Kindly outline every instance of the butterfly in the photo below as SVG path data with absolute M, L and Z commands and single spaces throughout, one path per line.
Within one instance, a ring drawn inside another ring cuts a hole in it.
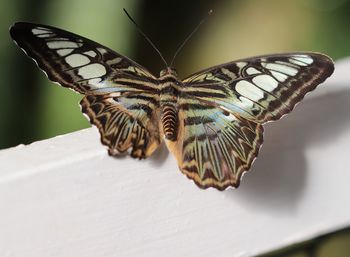
M 132 60 L 106 47 L 86 38 L 61 29 L 45 25 L 20 22 L 11 27 L 10 34 L 19 47 L 23 49 L 47 75 L 49 79 L 84 95 L 80 103 L 82 111 L 99 130 L 102 144 L 108 147 L 108 153 L 113 156 L 128 152 L 132 157 L 142 159 L 151 156 L 164 140 L 168 148 L 175 156 L 180 170 L 201 188 L 213 187 L 221 191 L 229 187 L 238 187 L 243 173 L 249 170 L 263 142 L 264 123 L 277 120 L 292 110 L 296 104 L 302 100 L 306 93 L 314 89 L 334 72 L 334 64 L 330 58 L 320 53 L 302 52 L 267 55 L 237 60 L 202 70 L 182 80 L 178 78 L 175 69 L 168 67 L 161 71 L 159 78 L 153 75 L 143 67 Z

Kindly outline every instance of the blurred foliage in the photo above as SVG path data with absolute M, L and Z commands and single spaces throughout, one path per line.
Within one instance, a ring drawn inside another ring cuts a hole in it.
M 167 60 L 170 60 L 177 47 L 211 8 L 214 13 L 188 43 L 179 55 L 175 65 L 181 77 L 206 67 L 244 57 L 260 54 L 288 51 L 306 50 L 323 52 L 336 59 L 350 55 L 350 36 L 348 32 L 350 1 L 342 0 L 325 0 L 321 1 L 311 0 L 285 1 L 272 0 L 190 1 L 179 0 L 175 1 L 126 1 L 102 0 L 98 1 L 78 0 L 71 1 L 37 0 L 26 1 L 22 0 L 4 1 L 0 2 L 0 31 L 1 35 L 0 50 L 0 74 L 1 78 L 0 93 L 0 149 L 23 143 L 27 143 L 88 127 L 88 123 L 81 114 L 78 104 L 81 96 L 51 83 L 35 66 L 31 60 L 23 55 L 11 40 L 8 31 L 9 25 L 21 20 L 53 25 L 78 33 L 106 45 L 135 60 L 157 75 L 164 66 L 157 54 L 137 32 L 134 26 L 123 13 L 122 8 L 127 8 L 145 32 L 157 45 Z
M 313 238 L 313 239 L 299 244 L 290 246 L 283 249 L 278 250 L 274 252 L 262 255 L 256 257 L 349 257 L 350 247 L 350 228 L 346 228 L 339 231 L 334 232 Z
M 214 10 L 213 14 L 195 35 L 178 56 L 176 64 L 180 77 L 210 66 L 243 57 L 268 53 L 292 51 L 316 51 L 325 53 L 336 59 L 350 55 L 350 0 L 303 0 L 289 1 L 267 0 L 261 1 L 257 0 L 187 1 L 182 0 L 172 1 L 102 0 L 98 1 L 86 0 L 63 0 L 59 1 L 49 0 L 15 0 L 9 1 L 1 0 L 0 9 L 0 149 L 10 147 L 22 143 L 26 144 L 34 141 L 77 130 L 90 126 L 81 113 L 78 104 L 81 96 L 48 81 L 29 58 L 25 57 L 10 39 L 8 29 L 15 21 L 28 21 L 56 26 L 82 35 L 115 49 L 120 53 L 128 56 L 147 68 L 157 76 L 164 65 L 155 52 L 137 32 L 135 28 L 123 13 L 122 8 L 126 8 L 161 51 L 167 60 L 170 60 L 175 50 L 210 9 Z M 325 245 L 315 256 L 349 256 L 347 255 L 323 255 L 324 251 L 337 252 L 341 247 L 334 242 Z M 273 256 L 310 256 L 301 248 L 289 255 L 281 253 Z M 349 235 L 337 241 L 349 252 Z
M 23 143 L 25 144 L 42 139 L 88 127 L 90 123 L 81 115 L 78 103 L 81 98 L 78 94 L 60 87 L 47 80 L 46 76 L 38 69 L 30 59 L 25 57 L 9 36 L 8 29 L 15 21 L 27 21 L 58 26 L 100 41 L 109 46 L 117 45 L 120 51 L 126 54 L 133 49 L 132 30 L 126 28 L 130 23 L 121 12 L 123 6 L 137 13 L 136 1 L 130 1 L 120 2 L 111 0 L 105 1 L 84 1 L 80 0 L 70 1 L 43 1 L 39 0 L 33 1 L 15 0 L 1 3 L 0 10 L 1 21 L 0 26 L 1 39 L 0 54 L 1 69 L 0 104 L 0 149 Z

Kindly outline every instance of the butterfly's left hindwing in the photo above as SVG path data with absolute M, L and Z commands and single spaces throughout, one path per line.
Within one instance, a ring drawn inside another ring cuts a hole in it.
M 199 187 L 203 188 L 214 187 L 222 191 L 229 186 L 239 187 L 242 174 L 250 168 L 253 161 L 257 156 L 261 145 L 263 141 L 263 128 L 261 124 L 257 123 L 241 118 L 214 106 L 206 104 L 198 100 L 183 96 L 180 103 L 180 118 L 178 141 L 167 141 L 168 148 L 173 152 L 178 162 L 179 168 L 186 176 L 194 181 Z
M 110 155 L 116 155 L 130 149 L 132 157 L 146 158 L 158 147 L 162 139 L 162 135 L 158 128 L 158 123 L 153 120 L 158 116 L 159 109 L 157 96 L 158 94 L 157 79 L 140 65 L 108 48 L 88 39 L 64 30 L 49 26 L 21 22 L 11 26 L 10 33 L 17 44 L 32 58 L 51 80 L 80 93 L 87 95 L 81 102 L 83 112 L 88 115 L 91 123 L 97 126 L 100 132 L 102 143 L 108 146 Z

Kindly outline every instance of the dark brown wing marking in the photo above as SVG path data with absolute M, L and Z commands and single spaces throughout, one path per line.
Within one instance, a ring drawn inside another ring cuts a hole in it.
M 298 102 L 302 100 L 306 93 L 314 89 L 334 72 L 334 62 L 328 57 L 324 55 L 315 53 L 287 53 L 249 58 L 216 66 L 197 73 L 184 80 L 186 93 L 200 100 L 214 104 L 218 107 L 250 120 L 262 123 L 272 120 L 277 120 L 285 114 L 290 112 Z
M 159 109 L 154 110 L 147 104 L 135 103 L 136 98 L 131 95 L 127 96 L 122 96 L 116 97 L 112 95 L 108 96 L 95 96 L 91 95 L 83 98 L 81 102 L 82 110 L 89 117 L 90 121 L 98 128 L 101 135 L 101 142 L 108 147 L 110 155 L 117 155 L 131 149 L 130 155 L 135 158 L 145 158 L 151 155 L 161 142 L 163 137 L 159 129 Z
M 238 187 L 243 173 L 249 169 L 253 160 L 257 157 L 259 149 L 263 141 L 263 129 L 262 125 L 239 117 L 210 105 L 203 105 L 200 101 L 191 99 L 183 99 L 181 106 L 180 115 L 179 136 L 177 141 L 167 141 L 168 147 L 174 154 L 178 162 L 179 167 L 184 174 L 195 182 L 199 187 L 203 188 L 214 187 L 222 191 L 229 186 Z

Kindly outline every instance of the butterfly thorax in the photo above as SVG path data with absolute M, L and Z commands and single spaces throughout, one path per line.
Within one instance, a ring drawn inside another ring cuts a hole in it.
M 166 138 L 173 141 L 177 139 L 178 123 L 178 97 L 181 89 L 182 83 L 177 77 L 176 71 L 172 68 L 168 67 L 160 72 L 160 78 L 159 76 L 160 86 L 160 100 L 161 120 L 163 131 Z

